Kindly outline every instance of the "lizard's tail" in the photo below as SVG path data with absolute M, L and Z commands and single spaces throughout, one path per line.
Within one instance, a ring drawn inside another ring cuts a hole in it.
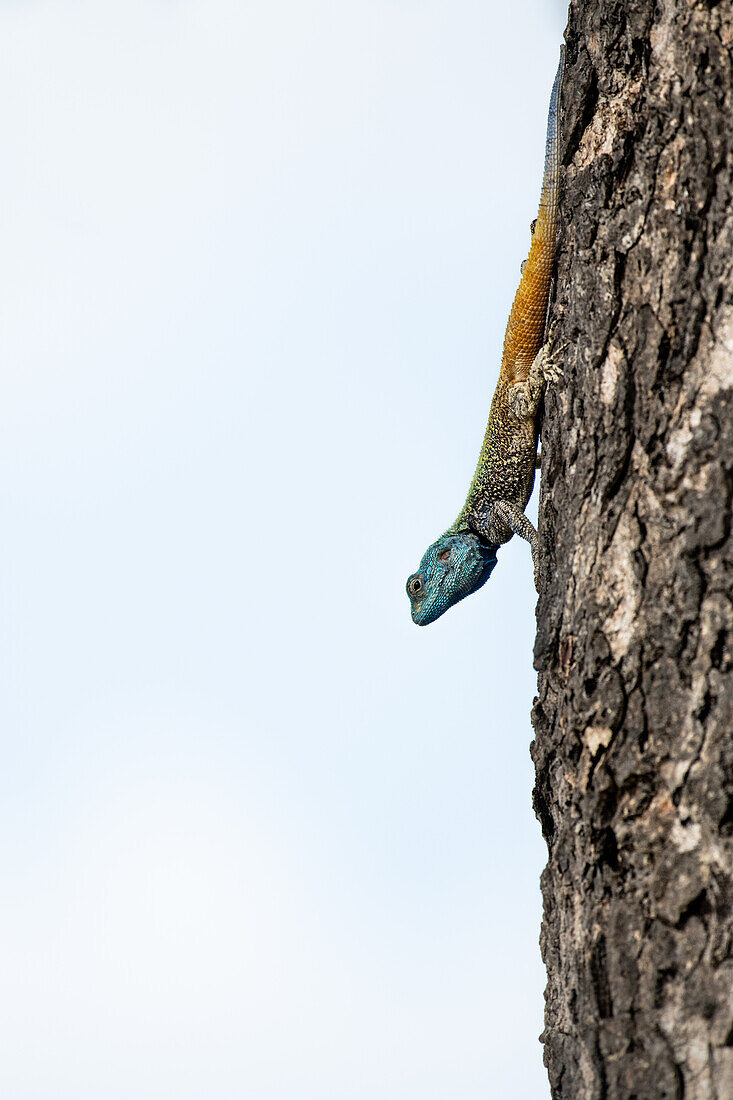
M 539 212 L 535 225 L 529 254 L 513 304 L 505 335 L 501 374 L 508 383 L 527 379 L 530 367 L 542 343 L 552 272 L 554 267 L 560 170 L 559 157 L 559 103 L 564 69 L 565 49 L 563 45 L 550 100 L 547 131 L 545 165 Z

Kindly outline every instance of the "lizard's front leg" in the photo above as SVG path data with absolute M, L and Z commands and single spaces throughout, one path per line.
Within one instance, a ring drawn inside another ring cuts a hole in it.
M 486 539 L 489 543 L 496 544 L 502 541 L 497 527 L 507 527 L 514 533 L 528 542 L 531 548 L 534 570 L 535 586 L 539 592 L 539 567 L 537 531 L 522 510 L 516 505 L 507 501 L 494 501 L 473 517 L 472 525 L 478 534 Z

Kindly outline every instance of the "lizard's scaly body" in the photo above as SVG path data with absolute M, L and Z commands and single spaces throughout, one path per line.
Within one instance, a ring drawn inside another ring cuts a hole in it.
M 478 509 L 493 501 L 510 501 L 524 511 L 533 489 L 538 438 L 537 416 L 521 420 L 513 413 L 510 403 L 511 390 L 516 383 L 528 381 L 531 367 L 542 345 L 555 253 L 559 183 L 558 107 L 563 65 L 562 55 L 550 101 L 543 183 L 538 217 L 534 227 L 530 250 L 514 300 L 506 330 L 499 378 L 492 401 L 485 436 L 474 475 L 464 507 L 449 531 L 457 531 L 472 527 L 471 520 Z M 496 540 L 499 545 L 508 540 L 513 532 L 505 529 L 504 536 Z
M 539 423 L 538 410 L 546 379 L 553 374 L 542 348 L 555 252 L 560 171 L 558 134 L 559 102 L 564 63 L 564 47 L 550 99 L 543 184 L 539 212 L 534 228 L 531 245 L 507 325 L 499 378 L 491 405 L 487 427 L 477 466 L 464 506 L 453 525 L 426 551 L 418 571 L 408 579 L 407 588 L 412 604 L 413 619 L 421 625 L 431 622 L 456 602 L 482 586 L 496 563 L 496 549 L 517 533 L 529 541 L 536 556 L 536 533 L 524 513 L 534 485 Z

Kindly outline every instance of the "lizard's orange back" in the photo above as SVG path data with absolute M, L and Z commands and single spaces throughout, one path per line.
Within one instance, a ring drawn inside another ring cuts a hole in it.
M 557 226 L 557 203 L 560 173 L 559 165 L 558 118 L 557 103 L 564 65 L 564 50 L 550 101 L 546 147 L 545 166 L 539 211 L 528 256 L 510 314 L 505 335 L 500 376 L 505 382 L 525 381 L 532 363 L 543 342 L 544 327 L 555 255 L 555 246 Z

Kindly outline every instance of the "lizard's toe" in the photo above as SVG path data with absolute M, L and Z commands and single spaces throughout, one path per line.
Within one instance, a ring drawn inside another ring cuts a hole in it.
M 549 359 L 543 363 L 543 375 L 547 384 L 558 384 L 564 377 L 564 373 L 562 369 L 557 363 Z

